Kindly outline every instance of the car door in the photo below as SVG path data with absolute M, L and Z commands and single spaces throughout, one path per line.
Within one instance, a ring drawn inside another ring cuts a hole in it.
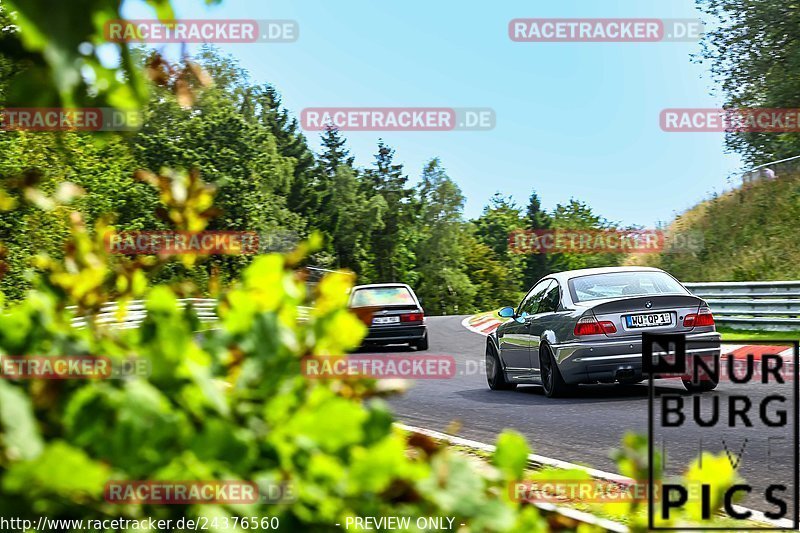
M 538 308 L 539 302 L 551 280 L 544 280 L 533 287 L 521 302 L 516 312 L 518 319 L 507 323 L 504 327 L 503 337 L 499 339 L 503 358 L 508 374 L 529 375 L 531 371 L 529 348 L 530 338 L 529 331 L 531 318 Z
M 528 332 L 529 340 L 529 355 L 532 369 L 534 374 L 538 376 L 540 367 L 539 350 L 542 336 L 548 329 L 553 329 L 558 318 L 557 312 L 560 305 L 561 294 L 558 282 L 554 280 L 549 280 L 550 282 L 546 288 L 535 313 L 530 319 Z

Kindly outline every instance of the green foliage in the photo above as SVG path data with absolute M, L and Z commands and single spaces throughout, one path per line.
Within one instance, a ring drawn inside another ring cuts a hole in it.
M 495 309 L 502 306 L 508 305 L 517 306 L 522 296 L 519 286 L 518 272 L 504 263 L 490 247 L 475 236 L 471 230 L 472 226 L 468 224 L 466 233 L 462 238 L 465 251 L 465 268 L 475 289 L 475 297 L 473 306 L 477 310 Z
M 551 272 L 550 261 L 546 254 L 530 254 L 525 258 L 524 273 L 524 286 L 531 287 L 540 279 Z M 549 229 L 552 223 L 551 217 L 547 212 L 542 209 L 540 200 L 536 192 L 532 192 L 525 214 L 526 224 L 526 229 L 531 231 Z
M 711 485 L 711 497 L 709 508 L 712 512 L 721 509 L 725 490 L 741 481 L 725 453 L 714 455 L 704 451 L 702 459 L 694 458 L 682 475 L 676 478 L 663 478 L 662 473 L 657 466 L 662 464 L 661 454 L 654 449 L 654 462 L 656 466 L 653 470 L 655 487 L 646 487 L 637 493 L 643 496 L 651 490 L 663 497 L 659 483 L 673 483 L 692 488 L 690 494 L 701 483 Z M 649 477 L 647 437 L 633 433 L 628 433 L 623 437 L 622 446 L 612 453 L 612 458 L 616 460 L 620 474 L 635 480 L 640 485 L 646 483 Z M 655 527 L 679 529 L 686 526 L 701 527 L 719 527 L 723 524 L 719 517 L 703 520 L 701 510 L 702 504 L 700 498 L 690 497 L 685 506 L 672 512 L 669 520 L 663 520 L 658 512 L 653 515 Z M 625 501 L 605 503 L 601 506 L 603 512 L 613 517 L 626 519 L 632 532 L 642 532 L 649 531 L 647 508 L 649 504 L 646 498 L 630 498 Z M 743 527 L 738 522 L 731 527 Z
M 553 212 L 551 225 L 553 229 L 576 230 L 603 230 L 614 229 L 614 225 L 600 216 L 594 213 L 588 204 L 571 198 L 566 205 L 558 204 Z M 583 253 L 556 253 L 550 260 L 551 267 L 556 271 L 598 267 L 615 266 L 619 265 L 625 257 L 620 254 L 608 253 L 587 254 Z
M 525 262 L 525 257 L 509 250 L 509 233 L 515 230 L 524 228 L 525 224 L 521 208 L 509 197 L 496 193 L 485 208 L 481 216 L 473 221 L 475 238 L 490 250 L 490 255 L 486 255 L 487 267 L 492 268 L 491 261 L 496 261 L 507 273 L 503 284 L 498 283 L 496 289 L 501 291 L 505 301 L 497 301 L 495 307 L 499 305 L 508 305 L 508 295 L 513 295 L 514 301 L 518 302 L 520 297 L 528 288 L 523 285 L 521 276 Z
M 511 197 L 506 197 L 499 193 L 496 193 L 485 208 L 481 216 L 474 221 L 477 236 L 499 256 L 508 259 L 510 255 L 508 243 L 508 235 L 511 230 L 524 228 L 525 222 L 522 216 L 522 210 Z
M 521 473 L 528 448 L 518 435 L 505 434 L 499 437 L 495 475 L 480 474 L 468 460 L 427 440 L 412 437 L 392 427 L 392 418 L 371 380 L 335 382 L 306 379 L 300 374 L 301 358 L 345 353 L 358 346 L 366 328 L 346 307 L 350 276 L 337 273 L 326 276 L 311 295 L 293 267 L 315 245 L 311 243 L 290 256 L 262 255 L 244 270 L 242 279 L 219 297 L 220 327 L 197 337 L 193 310 L 179 310 L 173 291 L 166 284 L 144 289 L 148 317 L 138 330 L 108 330 L 91 322 L 87 330 L 72 329 L 67 304 L 87 305 L 105 298 L 105 287 L 116 285 L 120 273 L 111 268 L 100 268 L 87 288 L 83 271 L 51 263 L 34 293 L 5 309 L 0 326 L 0 355 L 37 353 L 42 355 L 103 354 L 116 363 L 130 357 L 147 362 L 151 373 L 117 380 L 0 380 L 0 511 L 4 516 L 100 519 L 111 517 L 169 519 L 206 517 L 280 517 L 282 527 L 328 530 L 352 515 L 451 516 L 474 531 L 544 530 L 537 510 L 498 496 Z M 252 480 L 264 491 L 278 483 L 293 486 L 295 498 L 272 505 L 254 504 L 189 505 L 115 504 L 103 500 L 104 486 L 110 481 L 181 480 Z M 161 193 L 173 220 L 195 220 L 205 212 L 206 186 L 189 186 L 176 199 Z M 72 243 L 65 261 L 82 265 L 104 257 L 101 239 L 92 239 L 73 216 Z M 307 320 L 298 321 L 298 305 L 308 305 L 313 297 L 315 304 Z M 147 179 L 158 187 L 166 177 Z
M 463 230 L 462 213 L 464 198 L 456 184 L 447 176 L 438 159 L 432 159 L 424 170 L 418 189 L 419 201 L 419 239 L 416 246 L 417 271 L 419 275 L 418 293 L 429 310 L 437 314 L 457 314 L 471 309 L 476 291 L 464 268 L 465 256 L 463 251 L 461 234 Z
M 720 84 L 728 107 L 799 108 L 800 103 L 800 13 L 793 2 L 754 0 L 699 0 L 698 5 L 716 20 L 704 40 L 702 59 L 710 63 L 712 73 Z M 766 132 L 727 133 L 726 143 L 729 148 L 741 154 L 747 162 L 755 165 L 797 155 L 800 151 L 800 135 L 795 132 L 776 133 Z
M 403 165 L 394 163 L 395 151 L 379 139 L 374 166 L 365 172 L 365 179 L 368 195 L 380 195 L 386 204 L 382 227 L 371 235 L 371 246 L 374 259 L 375 279 L 382 282 L 403 281 L 415 283 L 416 279 L 408 279 L 407 276 L 412 275 L 413 257 L 410 246 L 414 237 L 413 218 L 412 191 L 405 187 L 408 179 L 403 170 Z
M 785 258 L 800 257 L 800 243 L 797 238 L 797 221 L 800 217 L 800 174 L 792 172 L 781 172 L 777 180 L 762 180 L 706 201 L 677 217 L 668 229 L 668 234 L 694 235 L 700 247 L 696 250 L 688 249 L 649 255 L 639 260 L 646 264 L 666 269 L 682 281 L 742 281 L 798 279 L 800 272 L 797 262 Z
M 373 258 L 368 239 L 373 233 L 381 231 L 383 227 L 383 217 L 387 207 L 385 199 L 379 194 L 368 197 L 359 180 L 357 172 L 347 165 L 339 165 L 331 178 L 322 209 L 322 219 L 326 222 L 320 226 L 327 229 L 331 239 L 333 251 L 338 261 L 337 266 L 351 268 L 365 280 L 369 279 L 370 273 L 375 271 L 372 265 Z
M 493 459 L 495 465 L 513 479 L 517 479 L 521 478 L 528 464 L 528 456 L 530 453 L 530 449 L 523 436 L 516 432 L 505 430 L 498 438 Z
M 543 210 L 538 196 L 534 191 L 524 212 L 512 199 L 497 193 L 480 217 L 473 222 L 477 241 L 470 244 L 468 258 L 470 276 L 474 284 L 480 287 L 476 299 L 479 309 L 518 304 L 521 295 L 540 279 L 551 272 L 605 266 L 616 266 L 624 260 L 624 256 L 612 253 L 574 253 L 532 254 L 524 255 L 509 248 L 509 234 L 518 230 L 607 230 L 616 229 L 616 225 L 597 214 L 585 203 L 572 198 L 567 204 L 557 204 L 551 214 Z M 494 297 L 480 296 L 487 292 Z
M 17 32 L 7 31 L 2 33 L 3 54 L 18 63 L 20 70 L 14 78 L 7 95 L 7 104 L 18 107 L 112 107 L 131 109 L 145 102 L 147 91 L 142 71 L 138 69 L 127 45 L 108 43 L 103 34 L 106 23 L 122 18 L 119 11 L 121 3 L 117 0 L 77 0 L 69 2 L 53 3 L 46 0 L 8 0 L 12 22 L 21 29 Z M 104 66 L 96 49 L 101 44 L 113 47 L 118 55 L 121 68 Z M 175 18 L 169 0 L 154 0 L 150 2 L 161 20 Z

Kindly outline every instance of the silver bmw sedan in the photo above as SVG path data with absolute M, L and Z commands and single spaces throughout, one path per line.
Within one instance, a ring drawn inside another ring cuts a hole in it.
M 533 286 L 516 308 L 506 307 L 499 311 L 500 316 L 509 319 L 488 336 L 486 347 L 486 371 L 489 387 L 493 390 L 510 390 L 521 384 L 541 384 L 548 398 L 568 394 L 576 385 L 586 383 L 635 383 L 643 380 L 642 332 L 685 334 L 687 357 L 700 357 L 710 369 L 719 364 L 720 334 L 716 332 L 713 315 L 705 302 L 692 294 L 677 280 L 663 270 L 649 267 L 609 267 L 568 271 L 548 275 Z M 693 379 L 687 375 L 681 376 L 686 389 L 699 392 L 713 390 L 718 383 L 715 378 Z

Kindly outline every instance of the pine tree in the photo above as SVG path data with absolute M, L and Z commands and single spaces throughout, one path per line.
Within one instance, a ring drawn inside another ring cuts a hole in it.
M 346 140 L 335 126 L 329 126 L 321 136 L 323 151 L 319 157 L 319 164 L 324 174 L 329 178 L 333 178 L 339 166 L 343 164 L 353 169 L 354 161 L 354 157 L 350 156 L 349 149 L 346 148 Z
M 413 256 L 407 246 L 410 235 L 406 230 L 411 226 L 413 211 L 413 207 L 410 203 L 410 191 L 406 189 L 407 177 L 403 173 L 403 166 L 393 163 L 394 151 L 380 139 L 375 157 L 375 167 L 366 172 L 366 186 L 371 196 L 376 194 L 382 196 L 387 206 L 383 222 L 383 229 L 373 232 L 372 239 L 372 248 L 375 258 L 375 269 L 378 280 L 384 282 L 409 280 L 403 276 L 410 271 L 413 264 Z
M 317 174 L 316 161 L 304 135 L 299 130 L 298 121 L 283 107 L 280 95 L 274 87 L 269 85 L 259 88 L 254 97 L 260 108 L 259 121 L 274 135 L 278 150 L 281 154 L 294 160 L 293 177 L 286 200 L 289 209 L 312 220 L 319 207 L 321 200 L 319 193 L 319 178 Z
M 532 253 L 525 257 L 524 272 L 524 287 L 532 287 L 534 283 L 546 275 L 551 272 L 549 265 L 547 254 L 536 254 Z M 541 230 L 550 228 L 551 224 L 550 216 L 546 212 L 541 209 L 541 203 L 537 194 L 534 190 L 531 194 L 525 215 L 526 229 L 532 231 Z
M 358 274 L 361 282 L 366 282 L 372 279 L 374 262 L 370 249 L 370 238 L 373 232 L 382 229 L 386 204 L 380 195 L 369 197 L 359 185 L 356 171 L 347 165 L 339 165 L 330 182 L 328 201 L 324 204 L 326 225 L 325 232 L 330 236 L 331 247 L 337 261 L 336 267 L 351 269 Z

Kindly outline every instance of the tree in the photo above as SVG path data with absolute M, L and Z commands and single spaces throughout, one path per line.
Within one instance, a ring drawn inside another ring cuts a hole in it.
M 531 254 L 526 255 L 524 269 L 524 286 L 531 287 L 540 279 L 551 272 L 549 265 L 547 254 Z M 551 220 L 549 215 L 541 209 L 541 203 L 537 194 L 534 190 L 530 196 L 525 216 L 526 229 L 532 231 L 547 229 L 551 227 Z
M 475 288 L 475 295 L 473 301 L 473 310 L 478 311 L 484 311 L 493 310 L 506 305 L 516 306 L 521 298 L 517 273 L 509 269 L 493 249 L 476 237 L 474 225 L 467 224 L 462 235 L 462 246 L 465 251 L 464 266 L 471 282 Z
M 522 290 L 524 259 L 522 255 L 509 250 L 509 236 L 514 230 L 524 229 L 526 225 L 521 209 L 511 197 L 506 197 L 497 192 L 484 209 L 480 217 L 474 221 L 475 235 L 479 241 L 489 247 L 503 266 L 511 275 L 508 280 L 510 284 L 509 289 L 516 294 Z
M 413 255 L 409 247 L 409 242 L 413 237 L 410 227 L 412 219 L 413 207 L 410 203 L 412 193 L 405 187 L 408 179 L 403 173 L 403 165 L 393 163 L 394 151 L 379 139 L 374 168 L 367 170 L 365 174 L 366 181 L 365 185 L 370 196 L 379 195 L 384 199 L 386 206 L 382 228 L 373 232 L 371 241 L 375 262 L 376 279 L 381 282 L 402 281 L 408 282 L 414 261 Z
M 438 159 L 434 158 L 424 168 L 421 181 L 418 187 L 419 204 L 419 240 L 415 246 L 418 274 L 419 272 L 418 294 L 426 304 L 428 312 L 440 314 L 457 314 L 471 308 L 476 289 L 465 272 L 462 234 L 463 230 L 462 211 L 465 200 L 458 186 L 447 176 Z
M 331 125 L 325 129 L 324 133 L 321 135 L 323 150 L 319 157 L 319 164 L 324 174 L 329 177 L 333 177 L 340 165 L 345 165 L 353 169 L 354 162 L 354 158 L 346 147 L 346 140 L 340 133 L 336 127 Z
M 370 236 L 383 227 L 383 217 L 387 204 L 381 195 L 368 196 L 360 185 L 355 171 L 347 165 L 339 165 L 332 178 L 324 207 L 325 213 L 325 226 L 332 240 L 332 246 L 337 262 L 336 266 L 351 269 L 358 274 L 362 282 L 367 282 L 375 277 L 373 257 L 369 245 Z
M 372 232 L 382 228 L 386 202 L 382 197 L 365 186 L 362 173 L 353 166 L 354 160 L 346 146 L 346 140 L 335 127 L 330 127 L 321 135 L 323 150 L 317 157 L 315 171 L 317 180 L 311 193 L 317 198 L 318 206 L 315 212 L 307 214 L 311 224 L 326 237 L 327 250 L 332 256 L 332 266 L 350 268 L 365 279 L 372 279 L 374 272 L 370 243 Z
M 556 230 L 612 230 L 616 227 L 604 218 L 594 213 L 586 203 L 571 198 L 567 204 L 557 204 L 552 215 L 552 228 Z M 623 253 L 606 253 L 566 252 L 550 254 L 550 263 L 554 271 L 558 271 L 597 267 L 614 266 L 620 265 L 624 258 Z
M 138 165 L 145 168 L 158 169 L 165 168 L 197 170 L 203 178 L 218 188 L 217 207 L 222 213 L 208 229 L 223 230 L 254 231 L 267 240 L 278 231 L 290 230 L 299 235 L 305 234 L 306 221 L 301 214 L 290 210 L 287 204 L 294 178 L 297 159 L 280 151 L 277 137 L 264 122 L 242 114 L 242 98 L 245 93 L 246 81 L 235 64 L 227 66 L 215 64 L 214 71 L 225 82 L 201 92 L 191 109 L 182 108 L 176 97 L 165 89 L 154 89 L 150 103 L 145 111 L 144 127 L 132 137 L 131 142 Z M 220 269 L 224 280 L 233 279 L 252 258 L 248 256 L 213 256 L 205 264 L 205 270 Z M 176 278 L 188 274 L 178 269 L 169 274 Z M 202 61 L 215 63 L 209 51 Z
M 791 2 L 755 0 L 701 0 L 698 4 L 710 15 L 718 19 L 704 38 L 702 59 L 711 63 L 712 74 L 719 81 L 726 100 L 726 107 L 800 108 L 800 10 Z M 800 133 L 790 132 L 777 134 L 769 132 L 728 133 L 726 140 L 727 146 L 742 155 L 748 163 L 757 164 L 800 154 Z
M 320 190 L 320 181 L 313 152 L 309 148 L 304 135 L 300 132 L 297 119 L 290 116 L 289 112 L 282 105 L 280 96 L 276 89 L 269 84 L 257 91 L 255 100 L 260 110 L 259 120 L 272 134 L 276 140 L 276 146 L 281 155 L 293 159 L 292 179 L 286 199 L 287 208 L 306 217 L 311 216 L 319 207 L 322 201 Z
M 506 255 L 509 250 L 509 233 L 514 230 L 524 228 L 525 224 L 521 209 L 511 197 L 506 197 L 499 193 L 495 193 L 479 218 L 474 221 L 476 226 L 476 235 L 499 255 Z

